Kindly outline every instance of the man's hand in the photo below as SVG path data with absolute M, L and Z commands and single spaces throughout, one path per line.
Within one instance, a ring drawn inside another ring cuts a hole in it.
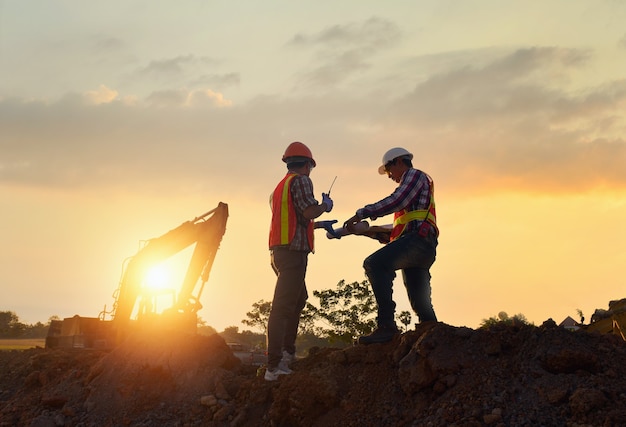
M 323 221 L 316 221 L 316 228 L 324 228 L 329 234 L 338 239 L 342 236 L 336 232 L 333 228 L 333 225 L 338 222 L 336 221 L 338 220 L 327 220 Z
M 322 193 L 322 204 L 325 204 L 326 206 L 326 212 L 331 212 L 331 211 L 333 207 L 333 202 L 329 195 L 325 193 Z

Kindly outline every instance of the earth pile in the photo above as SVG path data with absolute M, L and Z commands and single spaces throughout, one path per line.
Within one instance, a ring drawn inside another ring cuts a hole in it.
M 293 365 L 294 373 L 271 383 L 265 382 L 255 367 L 241 364 L 221 337 L 146 335 L 130 339 L 114 351 L 42 349 L 0 352 L 0 426 L 233 426 L 529 426 L 617 426 L 626 424 L 626 343 L 615 335 L 566 330 L 547 320 L 542 326 L 495 326 L 487 330 L 452 326 L 442 323 L 421 324 L 389 343 L 338 349 L 313 349 Z

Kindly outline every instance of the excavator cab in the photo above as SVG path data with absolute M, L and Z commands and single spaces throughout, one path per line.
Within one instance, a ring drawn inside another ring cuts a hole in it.
M 195 333 L 197 325 L 197 312 L 202 308 L 200 298 L 210 274 L 215 257 L 225 231 L 228 214 L 228 205 L 222 202 L 214 209 L 182 224 L 159 237 L 147 240 L 135 255 L 125 260 L 119 285 L 114 294 L 114 304 L 110 311 L 104 309 L 97 318 L 76 316 L 59 320 L 52 320 L 46 339 L 46 348 L 63 347 L 68 348 L 110 348 L 121 343 L 130 333 L 149 329 L 166 330 Z M 150 269 L 195 244 L 182 284 L 176 288 L 152 289 L 145 286 Z M 170 294 L 170 304 L 161 312 L 157 311 L 157 302 L 163 294 Z M 105 319 L 109 314 L 113 320 Z

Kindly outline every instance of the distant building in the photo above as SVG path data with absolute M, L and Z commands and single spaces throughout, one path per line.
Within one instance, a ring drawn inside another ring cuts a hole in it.
M 559 325 L 559 327 L 562 327 L 566 329 L 574 331 L 580 329 L 580 325 L 572 318 L 568 315 Z

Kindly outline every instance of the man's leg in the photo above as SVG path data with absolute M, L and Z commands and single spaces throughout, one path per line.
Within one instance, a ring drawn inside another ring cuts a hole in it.
M 421 238 L 416 235 L 412 235 L 406 254 L 412 260 L 402 269 L 403 280 L 411 306 L 419 318 L 420 322 L 437 320 L 432 304 L 431 295 L 431 276 L 429 270 L 436 258 L 436 250 L 434 246 L 426 240 Z
M 271 309 L 268 321 L 268 335 L 267 339 L 268 349 L 268 369 L 274 369 L 281 360 L 284 341 L 289 328 L 289 323 L 293 318 L 301 297 L 302 291 L 305 287 L 304 281 L 306 272 L 307 258 L 307 252 L 291 251 L 287 249 L 277 249 L 272 251 L 272 265 L 277 275 L 277 280 Z
M 377 327 L 371 334 L 362 336 L 358 338 L 358 344 L 370 344 L 387 342 L 393 339 L 399 332 L 395 320 L 395 309 L 396 305 L 393 299 L 393 281 L 396 275 L 395 258 L 398 254 L 398 248 L 393 241 L 372 254 L 365 259 L 363 265 L 373 291 L 378 306 Z
M 297 304 L 294 308 L 294 312 L 289 320 L 288 318 L 285 334 L 283 345 L 283 350 L 293 355 L 296 351 L 295 342 L 296 341 L 299 324 L 301 314 L 306 304 L 308 296 L 306 285 L 301 289 Z
M 378 322 L 379 326 L 390 324 L 395 325 L 395 303 L 392 298 L 393 292 L 392 288 L 396 270 L 403 269 L 419 268 L 428 270 L 435 260 L 436 250 L 430 243 L 415 233 L 402 237 L 386 245 L 365 259 L 364 264 L 365 273 L 369 280 L 378 304 Z
M 377 322 L 378 326 L 389 327 L 396 325 L 394 317 L 396 304 L 393 300 L 393 281 L 396 276 L 394 264 L 394 258 L 397 254 L 394 246 L 395 241 L 386 245 L 369 256 L 364 261 L 363 266 L 376 300 L 378 309 Z
M 403 269 L 403 278 L 409 300 L 412 308 L 418 316 L 420 322 L 431 321 L 437 321 L 433 307 L 431 297 L 431 287 L 430 282 L 431 276 L 428 269 L 422 268 Z

